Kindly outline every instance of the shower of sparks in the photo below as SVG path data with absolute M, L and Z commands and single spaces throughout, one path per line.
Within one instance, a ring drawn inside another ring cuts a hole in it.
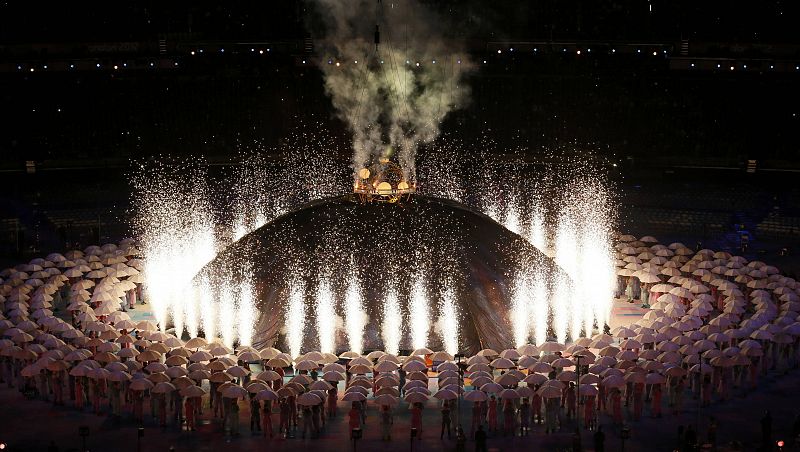
M 237 316 L 236 307 L 236 288 L 231 281 L 218 288 L 220 306 L 219 315 L 219 327 L 223 343 L 228 347 L 232 347 L 236 339 L 236 320 Z
M 198 337 L 200 326 L 200 309 L 198 309 L 202 295 L 197 287 L 194 287 L 194 290 L 189 292 L 193 298 L 188 301 L 185 305 L 185 327 L 189 337 Z
M 142 177 L 136 187 L 137 224 L 144 260 L 145 291 L 161 330 L 174 326 L 177 335 L 185 331 L 192 338 L 202 333 L 210 342 L 219 338 L 228 346 L 258 343 L 253 331 L 262 314 L 254 274 L 241 274 L 252 256 L 248 250 L 218 274 L 205 274 L 192 281 L 195 276 L 220 250 L 306 202 L 347 193 L 351 169 L 316 158 L 320 149 L 333 148 L 333 143 L 323 142 L 312 133 L 300 132 L 278 150 L 289 162 L 277 168 L 262 154 L 243 154 L 241 166 L 225 177 L 230 186 L 217 189 L 228 195 L 218 196 L 208 188 L 208 175 L 195 167 L 184 165 L 141 168 Z M 616 219 L 613 195 L 603 175 L 582 162 L 573 162 L 569 169 L 546 166 L 539 177 L 528 177 L 518 165 L 475 165 L 478 169 L 459 166 L 442 157 L 450 153 L 457 163 L 466 149 L 453 144 L 435 148 L 436 156 L 418 167 L 419 193 L 456 200 L 484 213 L 552 258 L 564 271 L 550 271 L 544 262 L 519 264 L 509 289 L 512 337 L 517 347 L 531 340 L 540 345 L 553 334 L 559 342 L 590 334 L 608 321 L 615 277 L 612 229 Z M 406 339 L 413 348 L 430 347 L 432 319 L 430 289 L 438 302 L 435 332 L 447 353 L 457 354 L 461 332 L 457 300 L 460 292 L 450 283 L 462 277 L 455 264 L 439 281 L 415 267 L 400 290 L 393 282 L 378 296 L 384 300 L 378 314 L 382 325 L 370 324 L 366 298 L 372 294 L 355 273 L 333 271 L 307 290 L 302 276 L 289 283 L 288 298 L 283 305 L 283 331 L 292 356 L 298 356 L 305 346 L 306 334 L 318 337 L 321 352 L 337 353 L 337 328 L 343 327 L 349 349 L 361 354 L 369 341 L 382 337 L 385 351 L 396 354 Z M 343 255 L 347 247 L 333 246 L 326 253 L 333 256 Z M 424 255 L 416 260 L 421 269 L 433 263 Z M 211 206 L 211 199 L 225 199 L 217 206 Z M 306 308 L 306 300 L 313 301 L 313 308 Z M 308 181 L 288 185 L 285 181 Z M 295 275 L 308 274 L 302 268 Z M 344 301 L 338 307 L 337 296 Z
M 614 259 L 611 249 L 612 221 L 610 203 L 606 188 L 595 179 L 580 176 L 573 179 L 566 188 L 559 217 L 556 235 L 556 261 L 566 272 L 573 281 L 569 307 L 569 331 L 573 340 L 583 334 L 590 336 L 596 323 L 600 328 L 607 320 L 613 295 L 614 273 Z
M 301 353 L 305 333 L 306 321 L 306 308 L 304 298 L 304 289 L 299 282 L 293 281 L 290 285 L 289 289 L 288 306 L 286 310 L 285 327 L 285 334 L 291 357 L 298 357 Z
M 454 356 L 458 353 L 459 331 L 459 325 L 458 314 L 455 301 L 456 295 L 449 280 L 441 295 L 439 326 L 443 347 L 446 352 Z
M 216 338 L 218 333 L 217 326 L 217 303 L 215 303 L 212 293 L 213 289 L 207 278 L 202 277 L 196 290 L 201 312 L 201 325 L 206 339 L 210 342 Z
M 571 290 L 567 276 L 563 274 L 559 274 L 556 278 L 554 293 L 551 299 L 551 307 L 553 314 L 553 323 L 552 327 L 555 333 L 557 342 L 565 343 L 568 331 L 569 309 Z
M 535 265 L 525 264 L 515 273 L 526 282 L 512 282 L 510 293 L 512 306 L 523 306 L 517 295 L 519 288 L 527 286 L 531 294 L 527 298 L 528 328 L 537 343 L 541 343 L 552 332 L 561 341 L 592 334 L 595 328 L 601 328 L 608 318 L 611 306 L 614 269 L 611 237 L 616 219 L 616 207 L 604 168 L 611 166 L 577 146 L 564 148 L 548 157 L 559 164 L 543 164 L 543 170 L 536 169 L 536 177 L 529 177 L 524 165 L 509 163 L 479 165 L 482 173 L 463 181 L 476 195 L 466 201 L 517 234 L 555 261 L 566 274 L 543 272 Z M 521 341 L 524 321 L 511 316 L 514 340 Z M 456 158 L 451 160 L 453 174 L 465 173 L 466 168 L 458 169 Z M 428 175 L 421 165 L 422 180 L 436 175 Z M 437 167 L 448 168 L 439 162 Z M 432 184 L 438 190 L 441 184 Z
M 514 281 L 514 286 L 512 289 L 512 297 L 510 313 L 515 347 L 520 347 L 528 342 L 529 330 L 529 303 L 532 299 L 531 288 L 527 277 L 522 275 L 517 275 Z
M 185 314 L 185 304 L 187 304 L 186 300 L 178 300 L 174 294 L 171 299 L 170 305 L 171 315 L 172 320 L 174 329 L 177 336 L 181 336 L 183 332 L 184 328 Z
M 357 276 L 353 275 L 350 279 L 345 296 L 345 326 L 348 338 L 349 349 L 359 354 L 363 353 L 363 340 L 364 330 L 368 321 L 367 315 L 363 308 L 362 297 L 363 297 Z
M 411 299 L 408 306 L 408 310 L 410 329 L 411 341 L 413 349 L 425 348 L 428 344 L 428 336 L 430 328 L 430 312 L 428 296 L 422 275 L 417 274 L 412 288 Z
M 547 248 L 547 244 L 545 220 L 545 216 L 541 209 L 539 202 L 535 202 L 531 207 L 530 212 L 530 218 L 527 227 L 526 237 L 529 242 L 538 249 L 543 252 L 546 252 Z
M 278 148 L 267 152 L 259 145 L 254 145 L 255 149 L 240 149 L 239 154 L 240 165 L 226 177 L 228 197 L 226 211 L 230 216 L 230 241 L 235 242 L 290 210 L 309 201 L 340 195 L 347 193 L 347 184 L 342 182 L 350 176 L 350 168 L 331 165 L 327 159 L 316 158 L 322 150 L 336 149 L 337 141 L 328 134 L 314 133 L 323 128 L 321 124 L 297 119 L 296 128 Z M 274 154 L 282 155 L 285 160 L 280 166 L 269 163 Z M 299 186 L 287 185 L 287 181 L 302 181 L 310 182 Z
M 502 223 L 507 229 L 517 234 L 521 234 L 520 213 L 519 206 L 513 197 L 508 203 L 506 210 L 504 221 Z
M 382 338 L 384 345 L 384 352 L 392 354 L 398 354 L 402 335 L 403 316 L 401 311 L 397 293 L 392 283 L 387 290 L 383 307 Z
M 257 212 L 255 217 L 254 230 L 260 228 L 265 225 L 268 221 L 268 219 L 267 215 L 262 212 Z M 281 213 L 280 211 L 276 211 L 274 215 L 276 218 Z
M 234 243 L 252 231 L 248 227 L 244 222 L 244 218 L 237 218 L 233 228 L 232 235 Z
M 586 297 L 586 307 L 584 315 L 584 322 L 586 331 L 591 331 L 593 321 L 597 321 L 597 326 L 601 328 L 607 323 L 613 298 L 616 275 L 615 268 L 615 258 L 612 243 L 612 226 L 614 219 L 609 214 L 614 212 L 613 205 L 607 189 L 596 180 L 584 180 L 582 184 L 584 196 L 580 203 L 584 206 L 583 213 L 581 249 L 581 266 L 580 283 L 584 286 L 583 291 Z
M 178 336 L 182 334 L 184 322 L 185 304 L 191 301 L 187 295 L 192 277 L 216 255 L 215 225 L 211 210 L 207 204 L 207 190 L 204 174 L 195 168 L 159 166 L 155 168 L 141 167 L 135 196 L 137 211 L 137 224 L 144 257 L 144 287 L 157 322 L 162 330 L 166 330 L 171 315 Z
M 248 346 L 252 345 L 253 337 L 253 330 L 256 313 L 252 283 L 250 278 L 243 278 L 238 291 L 239 300 L 238 307 L 238 321 L 237 328 L 239 341 L 239 345 Z
M 334 294 L 331 288 L 329 279 L 323 276 L 318 283 L 316 294 L 316 302 L 315 306 L 316 320 L 316 325 L 319 337 L 320 347 L 320 351 L 324 353 L 336 353 L 336 347 L 335 341 L 336 337 L 336 319 Z
M 531 315 L 531 324 L 533 328 L 533 335 L 536 345 L 541 344 L 547 340 L 548 316 L 548 292 L 546 276 L 540 270 L 534 274 L 533 283 L 531 305 L 529 310 Z
M 240 156 L 241 164 L 230 178 L 235 180 L 230 189 L 233 198 L 230 203 L 233 217 L 231 228 L 231 240 L 235 242 L 275 218 L 283 212 L 283 203 L 287 194 L 285 190 L 277 190 L 269 184 L 275 179 L 269 176 L 273 173 L 267 165 L 265 157 L 262 153 L 245 153 Z
M 484 213 L 495 221 L 502 224 L 503 222 L 496 204 L 491 202 L 490 200 L 487 200 L 483 208 Z
M 569 285 L 569 291 L 566 295 L 559 293 L 559 300 L 566 299 L 566 305 L 558 308 L 563 314 L 559 317 L 559 321 L 567 322 L 567 329 L 573 338 L 577 338 L 582 324 L 581 320 L 582 306 L 585 300 L 580 292 L 581 286 L 576 284 L 574 278 L 578 275 L 579 245 L 572 209 L 564 209 L 559 217 L 556 234 L 555 255 L 555 261 L 575 283 Z M 557 324 L 556 329 L 560 331 L 565 330 L 563 326 Z

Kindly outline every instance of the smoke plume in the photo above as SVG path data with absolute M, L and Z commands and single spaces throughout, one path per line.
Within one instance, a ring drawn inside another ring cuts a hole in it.
M 383 3 L 375 0 L 317 0 L 325 31 L 319 63 L 325 77 L 326 88 L 339 115 L 353 131 L 353 170 L 357 171 L 374 163 L 381 158 L 391 158 L 400 164 L 408 180 L 415 181 L 415 156 L 418 146 L 433 142 L 439 134 L 441 122 L 450 111 L 461 107 L 468 101 L 469 89 L 461 79 L 472 68 L 461 46 L 445 38 L 443 21 L 433 12 L 414 0 Z M 379 25 L 380 43 L 376 46 L 373 39 Z

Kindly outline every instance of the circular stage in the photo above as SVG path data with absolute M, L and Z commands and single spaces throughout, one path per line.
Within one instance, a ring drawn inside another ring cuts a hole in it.
M 329 284 L 334 297 L 334 308 L 338 323 L 347 310 L 345 292 L 355 277 L 360 283 L 360 299 L 368 319 L 362 338 L 365 349 L 384 349 L 381 328 L 385 317 L 384 304 L 389 291 L 395 292 L 400 306 L 404 333 L 400 342 L 400 349 L 412 349 L 407 324 L 419 321 L 418 306 L 409 305 L 415 281 L 424 280 L 425 291 L 430 328 L 426 347 L 442 350 L 440 330 L 444 326 L 439 319 L 443 293 L 449 289 L 454 295 L 460 352 L 473 353 L 483 348 L 505 349 L 514 346 L 509 311 L 511 307 L 511 284 L 518 269 L 542 275 L 542 281 L 555 281 L 563 273 L 553 261 L 525 240 L 484 215 L 453 201 L 416 195 L 400 203 L 361 203 L 356 195 L 351 195 L 316 201 L 281 217 L 246 236 L 220 253 L 199 275 L 235 277 L 237 273 L 253 275 L 258 315 L 253 342 L 255 346 L 284 345 L 286 310 L 291 284 L 304 286 L 307 331 L 303 339 L 303 350 L 320 349 L 312 318 L 317 314 L 316 288 L 324 282 Z M 339 327 L 336 340 L 336 352 L 347 350 L 347 341 Z

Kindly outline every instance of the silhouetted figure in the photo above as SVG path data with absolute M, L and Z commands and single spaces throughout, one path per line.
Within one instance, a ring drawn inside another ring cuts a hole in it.
M 475 444 L 476 444 L 475 448 L 476 452 L 487 452 L 487 438 L 486 433 L 483 429 L 483 425 L 479 425 L 477 430 L 475 434 Z
M 593 443 L 595 452 L 603 452 L 604 450 L 605 435 L 603 431 L 602 426 L 598 426 L 597 430 L 593 436 Z
M 762 441 L 764 447 L 767 448 L 771 445 L 772 431 L 772 418 L 771 414 L 769 410 L 767 410 L 764 415 L 761 419 Z
M 715 447 L 716 443 L 716 436 L 717 426 L 715 418 L 711 416 L 709 421 L 708 432 L 708 438 L 707 442 L 713 446 L 711 447 Z
M 697 442 L 697 435 L 694 429 L 690 423 L 687 428 L 684 435 L 684 446 L 683 451 L 693 451 Z
M 442 415 L 441 424 L 441 428 L 440 439 L 443 439 L 444 434 L 446 429 L 449 440 L 451 437 L 451 415 L 449 403 L 445 401 L 441 409 L 441 417 Z

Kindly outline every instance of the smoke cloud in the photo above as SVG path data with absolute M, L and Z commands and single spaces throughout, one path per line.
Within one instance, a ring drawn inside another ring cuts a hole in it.
M 353 132 L 353 171 L 376 163 L 380 158 L 391 158 L 399 163 L 408 181 L 415 181 L 415 157 L 418 146 L 433 142 L 439 135 L 441 122 L 449 112 L 464 106 L 469 97 L 469 90 L 462 78 L 473 68 L 460 45 L 445 38 L 443 22 L 436 14 L 414 0 L 381 3 L 374 0 L 317 0 L 319 13 L 324 23 L 325 33 L 319 63 L 324 74 L 326 89 L 341 119 L 345 121 Z M 380 33 L 380 44 L 376 47 L 374 40 L 377 23 Z

